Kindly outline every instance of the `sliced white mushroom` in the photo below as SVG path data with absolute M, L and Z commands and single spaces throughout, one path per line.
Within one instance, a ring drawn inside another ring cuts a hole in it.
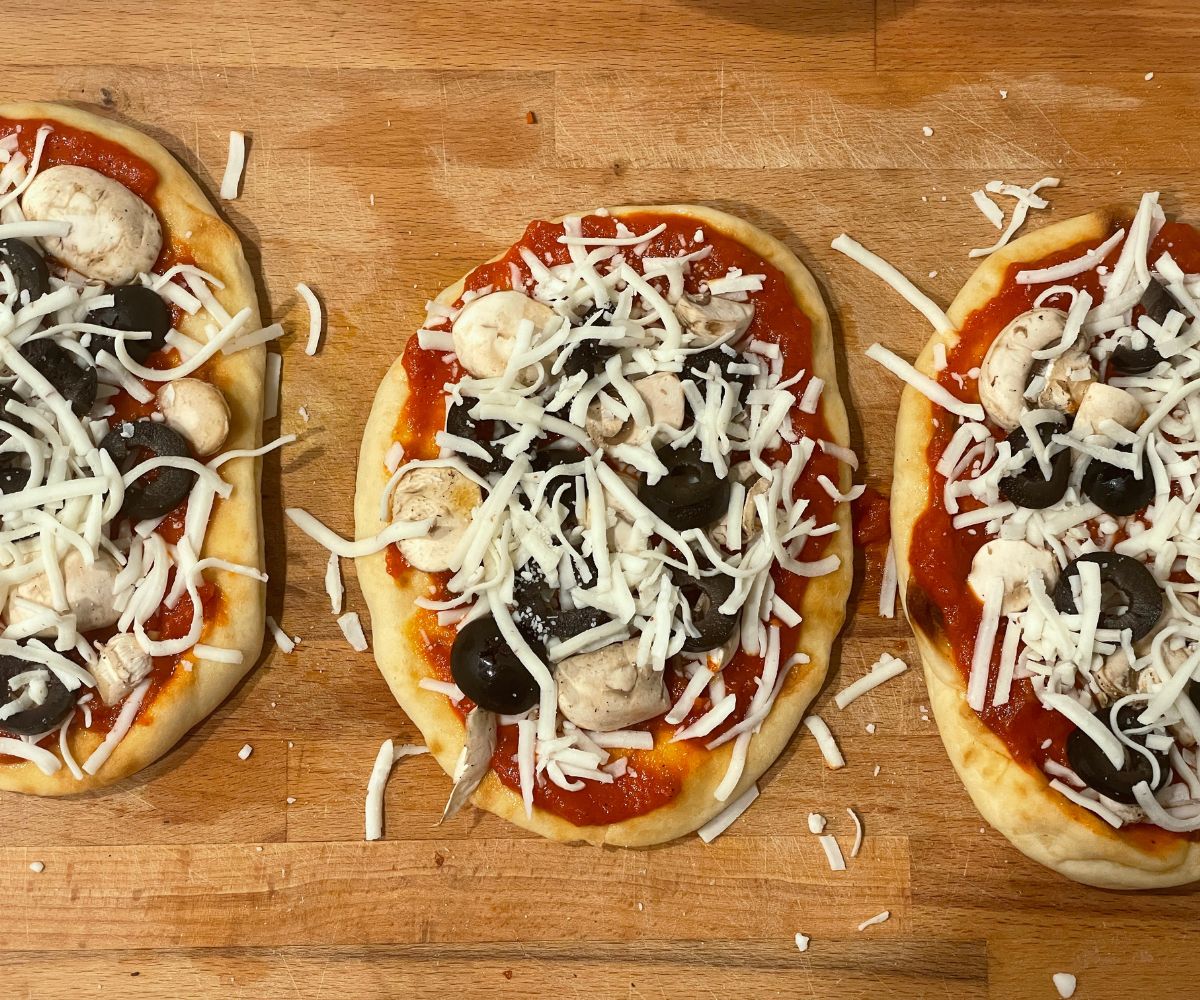
M 592 441 L 599 447 L 615 443 L 627 426 L 633 422 L 613 411 L 608 402 L 602 398 L 594 401 L 589 405 L 585 420 L 585 430 Z
M 1033 576 L 1039 576 L 1049 585 L 1057 575 L 1057 562 L 1049 550 L 1039 548 L 1026 541 L 1017 539 L 993 539 L 980 548 L 973 559 L 967 583 L 978 598 L 983 599 L 989 581 L 998 577 L 1003 582 L 1004 594 L 1001 613 L 1010 614 L 1026 609 L 1030 602 L 1029 579 Z
M 682 428 L 685 420 L 686 404 L 681 381 L 677 375 L 667 372 L 659 372 L 633 382 L 633 387 L 645 403 L 649 412 L 650 422 L 646 425 L 635 425 L 631 423 L 623 439 L 624 443 L 639 445 L 651 440 L 658 428 L 666 427 L 677 430 Z
M 649 415 L 649 423 L 637 424 L 632 417 L 622 419 L 602 398 L 589 405 L 584 428 L 597 446 L 621 444 L 641 445 L 653 439 L 661 428 L 682 429 L 686 413 L 686 401 L 681 382 L 677 375 L 669 372 L 659 372 L 630 383 L 645 404 Z
M 667 710 L 671 702 L 662 673 L 648 664 L 639 668 L 636 661 L 639 640 L 635 638 L 593 652 L 576 655 L 560 662 L 556 670 L 559 709 L 568 720 L 585 729 L 597 731 L 617 730 L 654 718 Z
M 1066 314 L 1059 310 L 1040 308 L 1023 313 L 1006 326 L 992 343 L 981 365 L 978 383 L 980 400 L 988 416 L 1003 429 L 1011 430 L 1018 426 L 1022 413 L 1032 406 L 1055 409 L 1069 413 L 1075 412 L 1095 375 L 1086 342 L 1081 337 L 1062 354 L 1048 362 L 1035 359 L 1033 354 L 1060 342 L 1065 325 Z M 1041 379 L 1040 387 L 1032 401 L 1025 395 L 1033 378 Z
M 151 656 L 143 650 L 133 634 L 124 633 L 114 636 L 100 647 L 98 661 L 90 668 L 96 683 L 96 689 L 106 705 L 115 705 L 125 698 L 151 671 L 153 664 Z
M 230 411 L 222 390 L 201 379 L 181 378 L 164 384 L 157 392 L 157 402 L 166 424 L 186 439 L 197 456 L 213 455 L 227 439 L 230 426 Z
M 69 613 L 75 614 L 77 630 L 82 633 L 111 626 L 117 622 L 120 613 L 115 606 L 114 584 L 120 569 L 112 556 L 102 552 L 90 566 L 85 565 L 81 554 L 75 549 L 71 549 L 61 562 Z M 53 600 L 49 581 L 44 574 L 39 574 L 15 586 L 10 592 L 6 618 L 8 624 L 14 624 L 40 613 L 37 609 L 24 606 L 14 598 L 45 608 L 53 608 Z M 43 636 L 53 635 L 55 629 L 47 628 L 36 634 Z
M 477 706 L 467 715 L 465 743 L 455 772 L 453 789 L 438 823 L 444 822 L 455 814 L 469 799 L 485 776 L 489 773 L 497 736 L 496 716 L 492 713 Z
M 1145 418 L 1145 410 L 1132 394 L 1123 389 L 1099 382 L 1092 382 L 1088 388 L 1079 405 L 1071 432 L 1077 438 L 1101 433 L 1101 421 L 1110 420 L 1129 430 L 1135 430 Z
M 163 242 L 161 225 L 155 212 L 148 204 L 122 184 L 94 170 L 72 165 L 58 165 L 39 172 L 21 197 L 21 207 L 27 219 L 42 221 L 61 221 L 69 223 L 70 229 L 65 236 L 38 238 L 49 255 L 86 277 L 117 285 L 129 283 L 140 273 L 149 272 L 158 258 Z
M 479 485 L 453 468 L 419 466 L 405 473 L 398 481 L 392 496 L 392 520 L 419 521 L 432 518 L 434 522 L 425 536 L 401 540 L 397 544 L 408 563 L 422 572 L 436 572 L 453 568 L 452 563 L 460 541 L 470 523 L 473 512 L 483 501 Z
M 535 344 L 542 334 L 559 326 L 562 320 L 550 307 L 516 290 L 501 290 L 476 298 L 463 307 L 452 326 L 452 339 L 458 361 L 474 376 L 482 378 L 502 376 L 513 352 L 521 324 L 526 321 L 532 324 Z M 533 377 L 530 373 L 522 373 L 527 382 Z
M 742 336 L 749 327 L 754 315 L 754 304 L 711 295 L 708 291 L 700 293 L 685 293 L 675 306 L 677 317 L 694 337 L 693 346 L 706 346 L 719 340 L 727 342 Z
M 755 501 L 758 496 L 764 495 L 770 490 L 770 480 L 756 476 L 748 487 L 742 511 L 741 545 L 739 549 L 744 550 L 760 530 L 760 521 Z M 728 541 L 726 520 L 722 517 L 710 530 L 709 534 L 713 541 L 723 547 L 727 547 Z
M 1135 674 L 1124 651 L 1119 649 L 1107 656 L 1099 668 L 1092 673 L 1092 680 L 1095 688 L 1094 697 L 1100 707 L 1106 707 L 1118 699 L 1136 691 L 1139 679 Z

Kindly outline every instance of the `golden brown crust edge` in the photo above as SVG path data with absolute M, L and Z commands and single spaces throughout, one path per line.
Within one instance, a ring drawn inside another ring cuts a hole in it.
M 0 789 L 43 795 L 73 794 L 103 787 L 141 770 L 170 750 L 189 730 L 211 714 L 255 664 L 261 650 L 265 613 L 265 584 L 227 571 L 209 571 L 206 576 L 222 591 L 224 611 L 217 622 L 206 625 L 202 642 L 242 651 L 241 665 L 194 660 L 191 672 L 179 670 L 155 699 L 140 711 L 134 726 L 98 773 L 76 780 L 65 766 L 53 775 L 45 775 L 31 763 L 0 766 Z M 0 104 L 0 117 L 15 119 L 48 119 L 96 134 L 119 144 L 152 165 L 159 174 L 155 208 L 171 233 L 185 234 L 198 265 L 223 281 L 226 287 L 213 293 L 231 315 L 248 306 L 252 311 L 247 330 L 261 325 L 253 278 L 236 233 L 218 216 L 201 187 L 174 157 L 157 142 L 133 128 L 77 108 L 47 103 Z M 259 459 L 237 459 L 224 464 L 220 473 L 234 487 L 230 498 L 215 505 L 202 554 L 264 568 Z M 205 368 L 206 376 L 223 390 L 231 411 L 231 432 L 223 450 L 258 447 L 261 443 L 264 396 L 265 348 L 260 347 L 228 356 L 220 354 Z M 81 765 L 101 741 L 99 736 L 73 726 L 69 742 L 72 754 Z M 180 331 L 205 341 L 204 321 L 186 316 Z
M 1171 846 L 1145 850 L 1089 812 L 1073 804 L 1049 787 L 1047 778 L 1016 763 L 1004 744 L 966 703 L 966 684 L 943 637 L 927 634 L 909 617 L 921 654 L 931 702 L 948 755 L 971 798 L 984 818 L 1026 856 L 1076 881 L 1113 889 L 1163 888 L 1200 879 L 1200 844 L 1172 838 Z M 898 415 L 892 503 L 892 525 L 900 594 L 907 601 L 912 530 L 929 502 L 930 474 L 926 453 L 932 434 L 933 407 L 925 397 L 906 386 Z M 1109 234 L 1112 212 L 1099 211 L 1043 228 L 1019 239 L 986 259 L 969 279 L 947 312 L 957 330 L 971 313 L 988 302 L 999 292 L 1007 267 L 1016 260 L 1035 260 L 1084 240 L 1097 240 Z M 938 342 L 951 349 L 958 341 L 957 333 L 933 335 L 915 364 L 919 370 L 933 377 L 932 350 Z
M 490 772 L 473 797 L 473 804 L 554 841 L 643 847 L 671 840 L 699 828 L 752 785 L 780 754 L 826 678 L 833 643 L 843 623 L 852 572 L 852 541 L 848 506 L 843 504 L 835 511 L 839 528 L 826 549 L 842 557 L 840 570 L 809 582 L 800 611 L 804 618 L 801 643 L 812 662 L 794 668 L 767 721 L 752 741 L 740 784 L 725 802 L 717 802 L 712 794 L 725 775 L 732 743 L 707 756 L 688 776 L 680 794 L 667 805 L 646 815 L 607 825 L 578 826 L 538 807 L 527 818 L 521 798 Z M 464 724 L 444 697 L 417 687 L 421 674 L 411 668 L 424 660 L 407 639 L 413 599 L 424 591 L 423 577 L 413 573 L 414 583 L 402 589 L 387 571 L 384 552 L 357 561 L 358 577 L 371 614 L 376 661 L 399 704 L 422 731 L 433 754 L 446 772 L 452 773 L 464 742 Z M 743 220 L 706 207 L 683 205 L 610 208 L 613 215 L 645 211 L 683 215 L 732 236 L 785 273 L 795 299 L 812 320 L 814 368 L 827 385 L 820 406 L 834 443 L 848 445 L 849 433 L 845 408 L 839 393 L 829 318 L 817 286 L 810 273 L 782 243 Z M 382 381 L 364 432 L 355 498 L 356 532 L 359 538 L 375 534 L 383 525 L 379 515 L 379 497 L 387 479 L 383 464 L 408 387 L 399 357 Z M 461 279 L 437 297 L 440 303 L 451 304 L 459 298 L 465 279 Z M 849 488 L 850 469 L 840 466 L 842 490 Z

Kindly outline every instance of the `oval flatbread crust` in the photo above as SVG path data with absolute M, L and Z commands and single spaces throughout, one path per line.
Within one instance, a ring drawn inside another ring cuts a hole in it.
M 608 825 L 579 826 L 537 806 L 527 818 L 521 797 L 490 772 L 473 795 L 472 803 L 552 840 L 641 847 L 668 841 L 701 827 L 751 786 L 781 753 L 826 678 L 832 644 L 843 622 L 852 573 L 852 540 L 848 505 L 839 503 L 834 514 L 840 530 L 832 535 L 825 553 L 841 557 L 839 570 L 808 582 L 800 612 L 803 616 L 802 645 L 812 662 L 793 669 L 760 732 L 751 741 L 743 775 L 735 791 L 722 803 L 712 795 L 726 773 L 733 743 L 697 756 L 680 792 L 670 803 L 644 815 Z M 430 749 L 447 774 L 452 774 L 464 745 L 465 723 L 444 696 L 419 687 L 419 680 L 430 675 L 421 651 L 409 638 L 414 599 L 426 592 L 423 575 L 413 572 L 404 586 L 388 573 L 384 551 L 356 561 L 358 577 L 371 614 L 376 660 L 396 699 L 423 734 Z M 685 216 L 734 238 L 785 274 L 795 300 L 811 320 L 815 373 L 827 383 L 821 398 L 821 412 L 835 444 L 849 445 L 847 415 L 839 393 L 829 318 L 812 275 L 782 243 L 739 218 L 702 206 L 670 205 L 608 209 L 615 216 L 645 212 Z M 360 453 L 355 505 L 357 537 L 375 535 L 382 527 L 379 499 L 388 479 L 384 459 L 409 388 L 399 357 L 382 381 L 366 426 Z M 465 276 L 438 295 L 437 302 L 449 306 L 462 294 Z M 841 462 L 841 491 L 850 488 L 850 469 Z M 796 650 L 784 649 L 781 663 Z
M 205 577 L 222 592 L 222 613 L 205 627 L 200 642 L 242 652 L 240 665 L 194 659 L 190 672 L 178 668 L 162 689 L 141 707 L 132 728 L 97 774 L 75 779 L 66 767 L 46 776 L 32 763 L 0 764 L 0 789 L 43 795 L 72 794 L 104 786 L 137 772 L 159 758 L 217 707 L 254 665 L 261 649 L 265 618 L 265 585 L 249 577 L 220 570 L 208 570 Z M 45 120 L 87 132 L 119 145 L 152 166 L 160 178 L 150 201 L 163 224 L 165 240 L 173 235 L 185 241 L 198 267 L 217 277 L 226 286 L 213 293 L 230 315 L 251 308 L 247 331 L 261 327 L 255 284 L 237 235 L 220 217 L 197 182 L 173 156 L 157 142 L 133 128 L 75 108 L 45 103 L 0 104 L 0 119 Z M 261 510 L 261 459 L 236 459 L 222 465 L 221 476 L 234 487 L 230 497 L 215 504 L 201 555 L 264 568 Z M 253 449 L 261 444 L 264 397 L 265 348 L 261 346 L 226 356 L 220 353 L 202 369 L 202 376 L 223 390 L 231 415 L 230 434 L 222 450 Z M 72 755 L 81 765 L 103 738 L 75 724 L 68 733 Z M 206 316 L 185 316 L 180 331 L 204 343 Z
M 1200 845 L 1166 832 L 1151 845 L 1144 836 L 1136 841 L 1050 788 L 1047 777 L 1014 761 L 1005 744 L 966 703 L 966 682 L 943 635 L 926 632 L 909 616 L 921 654 L 931 703 L 948 755 L 976 806 L 985 819 L 1028 857 L 1077 881 L 1108 888 L 1127 889 L 1175 886 L 1200 879 Z M 1000 291 L 1010 263 L 1032 262 L 1087 240 L 1098 242 L 1110 234 L 1114 212 L 1099 211 L 1031 232 L 991 255 L 973 274 L 947 311 L 956 331 L 931 337 L 916 363 L 918 370 L 934 378 L 933 349 L 940 342 L 949 352 L 958 343 L 958 330 L 970 314 L 989 303 Z M 925 456 L 932 436 L 933 405 L 912 387 L 905 387 L 898 416 L 892 501 L 892 528 L 900 593 L 908 609 L 909 559 L 914 526 L 929 504 L 931 471 Z

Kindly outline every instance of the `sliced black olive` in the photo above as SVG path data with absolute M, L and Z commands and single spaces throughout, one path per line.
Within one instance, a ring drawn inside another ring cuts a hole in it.
M 667 468 L 667 474 L 651 486 L 645 473 L 641 473 L 638 497 L 653 513 L 673 528 L 680 530 L 703 527 L 711 523 L 727 511 L 730 491 L 729 478 L 719 478 L 712 464 L 702 460 L 698 441 L 676 450 L 667 444 L 656 451 L 656 455 Z
M 1140 479 L 1136 478 L 1133 471 L 1115 466 L 1092 458 L 1086 467 L 1082 481 L 1082 490 L 1085 496 L 1108 514 L 1116 516 L 1125 516 L 1133 514 L 1147 506 L 1155 494 L 1154 479 L 1148 456 L 1144 456 Z M 1129 452 L 1130 445 L 1122 445 L 1115 450 Z
M 125 472 L 147 457 L 190 457 L 186 439 L 162 423 L 147 419 L 119 424 L 106 435 L 99 446 L 111 455 L 118 468 Z M 127 517 L 138 521 L 162 516 L 174 510 L 189 494 L 196 480 L 196 474 L 188 470 L 169 467 L 160 467 L 144 475 L 126 487 L 121 513 Z
M 1172 296 L 1158 281 L 1151 280 L 1139 303 L 1145 315 L 1155 323 L 1161 325 L 1165 322 L 1171 312 L 1179 308 Z
M 126 340 L 125 345 L 130 356 L 140 364 L 165 345 L 165 339 L 172 326 L 171 310 L 164 299 L 153 290 L 141 285 L 113 287 L 114 305 L 90 312 L 87 322 L 113 330 L 127 332 L 150 332 L 151 339 Z M 94 336 L 91 345 L 93 355 L 104 349 L 116 356 L 112 337 Z
M 598 340 L 588 339 L 577 344 L 566 357 L 559 378 L 566 379 L 580 372 L 586 372 L 589 377 L 594 377 L 604 370 L 607 360 L 617 354 L 619 350 L 617 346 L 605 343 Z
M 539 685 L 502 636 L 494 619 L 489 616 L 474 620 L 459 630 L 451 650 L 451 673 L 456 684 L 470 699 L 483 709 L 500 714 L 517 714 L 527 710 L 538 702 Z M 535 654 L 545 660 L 544 651 L 532 643 Z
M 30 469 L 13 465 L 9 465 L 0 468 L 0 494 L 8 494 L 20 492 L 27 487 L 30 477 Z
M 80 364 L 77 358 L 54 342 L 46 339 L 27 341 L 18 352 L 70 402 L 72 410 L 77 416 L 84 416 L 90 411 L 95 401 L 98 382 L 95 367 Z
M 585 458 L 586 454 L 582 449 L 574 448 L 547 447 L 536 450 L 531 457 L 531 467 L 533 471 L 547 472 L 556 467 L 577 463 Z M 572 481 L 565 477 L 561 480 L 568 485 Z
M 705 652 L 719 648 L 731 637 L 738 623 L 738 616 L 721 613 L 718 608 L 728 599 L 734 588 L 734 579 L 722 574 L 683 579 L 677 572 L 676 581 L 689 604 L 692 623 L 699 635 L 686 638 L 681 650 L 687 652 Z
M 556 639 L 563 640 L 572 638 L 590 629 L 601 626 L 612 619 L 609 615 L 597 609 L 591 608 L 577 608 L 559 612 L 551 617 L 548 623 L 549 634 Z
M 1130 628 L 1134 642 L 1141 639 L 1151 631 L 1161 616 L 1163 601 L 1161 589 L 1145 565 L 1131 557 L 1111 552 L 1094 552 L 1083 555 L 1069 563 L 1059 578 L 1054 591 L 1054 605 L 1061 614 L 1076 614 L 1077 608 L 1071 584 L 1079 575 L 1079 564 L 1087 562 L 1099 564 L 1100 569 L 1102 604 L 1098 622 L 1100 628 L 1121 630 Z
M 45 261 L 35 248 L 23 240 L 13 238 L 0 240 L 0 261 L 8 265 L 13 274 L 18 290 L 18 305 L 21 301 L 20 292 L 27 292 L 30 303 L 48 293 L 50 289 L 49 270 Z
M 614 314 L 611 307 L 602 307 L 593 304 L 583 316 L 579 317 L 576 326 L 587 326 L 598 325 L 605 326 L 610 325 Z
M 1141 348 L 1135 348 L 1130 344 L 1122 343 L 1113 352 L 1110 359 L 1110 363 L 1113 369 L 1120 374 L 1129 375 L 1143 374 L 1150 371 L 1164 359 L 1152 342 L 1147 339 L 1146 345 Z
M 1125 746 L 1125 759 L 1122 768 L 1115 768 L 1103 751 L 1082 729 L 1076 729 L 1067 740 L 1067 756 L 1071 767 L 1090 788 L 1115 801 L 1135 805 L 1137 801 L 1133 791 L 1134 786 L 1144 781 L 1155 791 L 1166 783 L 1170 775 L 1167 754 L 1151 751 L 1159 763 L 1159 781 L 1152 786 L 1152 765 L 1145 755 Z M 1122 731 L 1138 727 L 1137 719 L 1142 707 L 1128 703 L 1118 711 L 1118 723 Z M 1106 708 L 1093 713 L 1107 728 L 1111 729 L 1111 710 Z M 1128 737 L 1144 745 L 1144 739 L 1135 735 Z
M 0 420 L 11 424 L 28 433 L 30 429 L 29 425 L 13 413 L 8 411 L 7 407 L 9 402 L 24 403 L 24 400 L 9 386 L 0 384 Z M 5 432 L 0 432 L 0 441 L 6 440 L 10 436 Z
M 546 634 L 546 624 L 554 615 L 556 607 L 555 595 L 549 586 L 538 564 L 531 560 L 515 571 L 513 585 L 514 619 L 520 625 L 539 634 Z
M 42 670 L 48 675 L 46 680 L 47 694 L 44 703 L 26 709 L 0 721 L 0 728 L 19 735 L 30 736 L 42 734 L 58 726 L 74 707 L 74 697 L 52 671 L 41 664 L 11 655 L 0 656 L 0 704 L 10 702 L 22 692 L 11 687 L 11 681 L 16 676 L 29 671 Z
M 711 365 L 715 364 L 725 381 L 739 385 L 743 399 L 754 385 L 755 374 L 730 371 L 730 365 L 746 363 L 744 357 L 726 345 L 720 345 L 686 356 L 680 378 L 691 378 L 696 382 L 709 372 Z
M 546 504 L 561 503 L 564 508 L 560 524 L 564 533 L 571 531 L 577 523 L 573 500 L 574 490 L 574 478 L 569 476 L 556 476 L 546 488 L 545 499 Z M 579 449 L 573 448 L 568 449 L 549 447 L 534 451 L 531 456 L 531 467 L 534 471 L 547 472 L 555 468 L 576 463 L 586 457 L 586 453 Z M 526 508 L 530 506 L 524 493 L 517 493 L 518 499 Z
M 501 435 L 497 431 L 512 431 L 511 426 L 501 421 L 479 421 L 469 415 L 469 409 L 475 405 L 475 400 L 465 399 L 453 404 L 447 414 L 446 429 L 448 433 L 474 441 L 485 449 L 490 457 L 486 460 L 476 455 L 464 454 L 460 456 L 468 467 L 481 476 L 505 473 L 513 462 L 503 454 L 501 446 L 495 443 L 494 438 Z
M 1000 480 L 999 491 L 1002 497 L 1021 507 L 1031 509 L 1045 509 L 1060 501 L 1066 492 L 1071 470 L 1071 456 L 1067 448 L 1050 457 L 1051 475 L 1049 479 L 1045 478 L 1036 457 L 1032 457 L 1020 470 Z M 1011 432 L 1006 439 L 1010 445 L 1012 454 L 1016 454 L 1029 446 L 1028 436 L 1024 428 L 1018 427 Z M 1048 444 L 1059 426 L 1047 421 L 1036 426 L 1043 443 Z

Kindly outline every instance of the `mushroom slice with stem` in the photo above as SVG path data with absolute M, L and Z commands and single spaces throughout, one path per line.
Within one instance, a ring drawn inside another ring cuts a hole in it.
M 1006 431 L 1019 426 L 1021 414 L 1031 407 L 1055 409 L 1074 414 L 1095 375 L 1086 342 L 1081 337 L 1060 355 L 1047 361 L 1035 360 L 1034 353 L 1052 346 L 1062 338 L 1067 315 L 1058 309 L 1038 308 L 1018 316 L 996 337 L 983 360 L 978 380 L 980 400 L 988 416 Z M 1027 399 L 1026 392 L 1035 377 L 1043 380 L 1034 400 Z
M 754 314 L 754 304 L 720 297 L 705 291 L 700 293 L 685 293 L 675 306 L 677 317 L 694 337 L 693 345 L 706 346 L 718 340 L 726 341 L 735 340 L 743 335 L 751 324 Z
M 559 708 L 565 718 L 583 729 L 603 732 L 622 729 L 658 716 L 670 707 L 670 699 L 662 673 L 649 665 L 637 666 L 638 637 L 588 653 L 579 654 L 561 661 L 557 666 L 558 696 Z
M 163 239 L 161 225 L 153 209 L 124 185 L 92 169 L 71 165 L 58 165 L 38 173 L 22 196 L 21 203 L 24 214 L 30 220 L 67 222 L 71 227 L 65 236 L 40 236 L 40 242 L 49 255 L 88 278 L 119 286 L 152 269 L 161 251 Z
M 419 466 L 408 471 L 397 481 L 392 497 L 392 520 L 419 521 L 432 517 L 433 523 L 426 535 L 402 540 L 396 544 L 410 565 L 423 572 L 437 572 L 453 568 L 451 564 L 461 539 L 471 522 L 472 512 L 483 502 L 480 486 L 452 467 Z
M 452 326 L 452 336 L 456 357 L 469 373 L 477 378 L 497 377 L 503 375 L 516 344 L 521 324 L 525 321 L 532 323 L 535 344 L 539 335 L 562 323 L 562 319 L 548 306 L 516 290 L 502 290 L 481 296 L 464 305 Z M 553 358 L 547 358 L 544 364 L 549 365 Z
M 489 771 L 496 743 L 496 715 L 476 705 L 467 716 L 465 744 L 455 774 L 455 783 L 438 824 L 454 816 L 469 799 Z
M 973 558 L 967 584 L 982 601 L 988 580 L 1000 577 L 1004 587 L 1003 614 L 1010 614 L 1025 610 L 1030 604 L 1029 578 L 1035 574 L 1048 581 L 1056 575 L 1057 563 L 1052 553 L 1019 539 L 993 539 L 980 548 Z

